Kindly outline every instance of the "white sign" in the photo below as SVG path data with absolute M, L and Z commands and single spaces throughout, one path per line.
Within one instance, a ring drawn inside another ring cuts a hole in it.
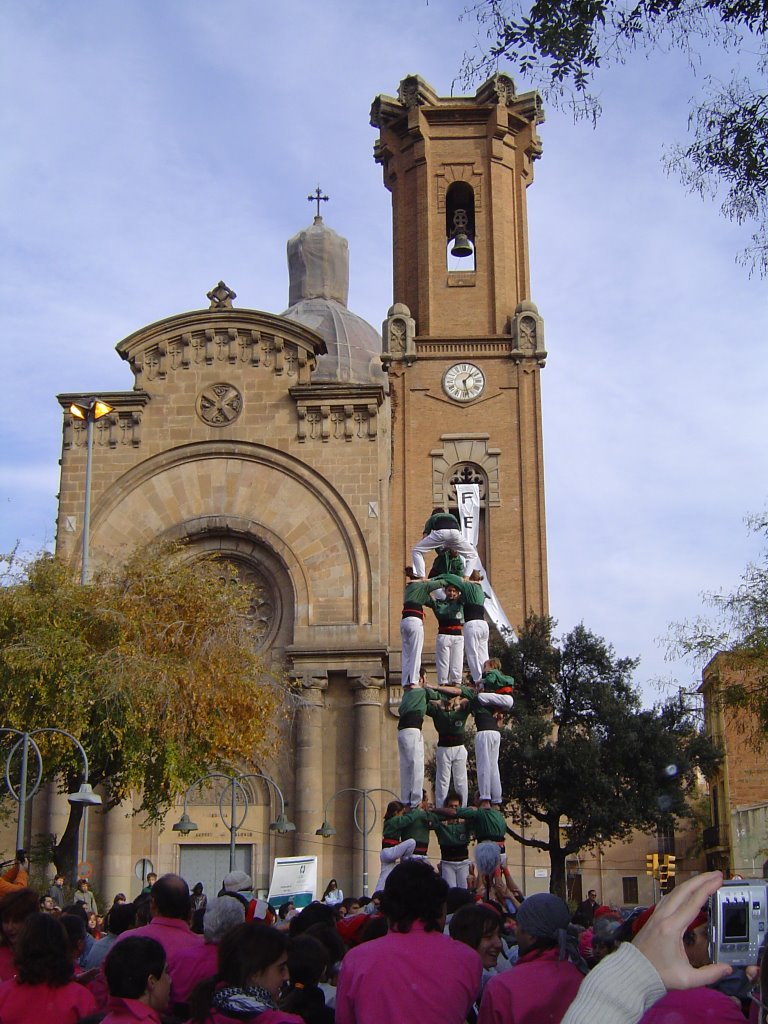
M 293 902 L 299 910 L 316 899 L 317 879 L 317 856 L 300 856 L 293 857 L 275 858 L 268 899 L 270 905 L 274 910 L 286 902 Z
M 534 877 L 539 878 L 546 878 L 548 875 L 548 869 L 544 868 L 534 868 Z
M 464 537 L 477 548 L 480 512 L 479 486 L 475 484 L 456 484 L 456 492 L 462 532 Z M 485 607 L 488 616 L 499 632 L 503 640 L 509 645 L 516 639 L 516 634 L 497 598 L 478 556 L 477 566 L 484 576 L 483 589 L 486 596 Z

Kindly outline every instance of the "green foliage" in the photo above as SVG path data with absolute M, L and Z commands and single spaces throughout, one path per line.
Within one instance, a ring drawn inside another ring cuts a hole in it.
M 550 852 L 553 891 L 564 893 L 564 863 L 566 855 L 626 837 L 635 829 L 648 830 L 672 824 L 676 816 L 688 815 L 687 795 L 693 791 L 696 768 L 709 771 L 719 755 L 698 731 L 679 699 L 648 710 L 643 710 L 631 679 L 637 660 L 617 657 L 612 647 L 580 624 L 559 641 L 553 639 L 554 620 L 531 616 L 514 645 L 504 654 L 504 670 L 515 677 L 515 712 L 503 733 L 500 763 L 503 791 L 518 810 L 521 827 L 509 830 L 517 841 Z M 527 830 L 536 822 L 533 837 Z
M 755 723 L 757 728 L 755 739 L 759 742 L 768 735 L 768 547 L 764 547 L 757 562 L 748 564 L 743 572 L 740 583 L 732 593 L 708 593 L 703 596 L 704 601 L 713 611 L 712 617 L 673 623 L 667 641 L 668 656 L 687 658 L 698 666 L 704 665 L 718 654 L 722 656 L 714 667 L 719 676 L 716 698 L 724 708 L 748 714 L 740 716 L 744 726 Z M 747 521 L 751 532 L 768 537 L 768 519 L 764 515 L 749 517 Z
M 675 147 L 666 162 L 668 169 L 677 172 L 688 191 L 715 196 L 726 190 L 720 206 L 724 215 L 738 223 L 755 222 L 756 230 L 742 260 L 765 276 L 768 271 L 768 103 L 766 27 L 768 23 L 768 6 L 758 0 L 648 0 L 629 4 L 616 0 L 476 0 L 466 11 L 487 29 L 489 51 L 465 57 L 464 78 L 472 79 L 495 68 L 500 56 L 509 60 L 519 72 L 536 83 L 552 103 L 569 102 L 575 114 L 596 119 L 601 111 L 599 101 L 589 90 L 601 66 L 623 62 L 631 51 L 660 52 L 678 48 L 687 55 L 693 74 L 704 83 L 704 94 L 693 103 L 689 126 L 694 138 L 689 144 Z M 706 70 L 707 47 L 719 54 L 724 50 L 732 52 L 743 69 L 724 85 Z
M 249 586 L 222 586 L 221 564 L 213 560 L 189 561 L 182 546 L 137 551 L 123 566 L 101 572 L 85 587 L 67 565 L 47 553 L 26 564 L 11 556 L 1 560 L 3 585 L 0 589 L 0 680 L 3 690 L 4 725 L 27 731 L 54 725 L 75 735 L 88 753 L 91 783 L 101 785 L 111 806 L 135 792 L 142 794 L 141 810 L 151 822 L 159 820 L 176 796 L 205 771 L 235 765 L 257 766 L 276 740 L 278 723 L 290 692 L 281 674 L 264 663 L 249 627 L 249 612 L 255 596 Z M 83 766 L 71 742 L 59 736 L 39 736 L 47 777 L 61 776 L 62 788 L 78 786 Z M 76 831 L 80 808 L 73 808 L 68 832 Z

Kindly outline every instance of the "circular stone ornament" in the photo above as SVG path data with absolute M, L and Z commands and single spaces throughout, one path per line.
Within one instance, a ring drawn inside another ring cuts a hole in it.
M 241 393 L 234 385 L 224 382 L 220 382 L 205 387 L 199 394 L 196 400 L 196 411 L 201 420 L 209 426 L 220 427 L 228 425 L 236 420 L 242 411 L 243 401 Z

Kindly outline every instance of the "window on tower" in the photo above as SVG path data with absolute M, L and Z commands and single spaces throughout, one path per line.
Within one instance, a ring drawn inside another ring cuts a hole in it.
M 455 181 L 448 187 L 446 198 L 446 208 L 447 270 L 452 271 L 473 272 L 476 268 L 475 233 L 475 210 L 474 191 L 468 183 L 461 181 Z

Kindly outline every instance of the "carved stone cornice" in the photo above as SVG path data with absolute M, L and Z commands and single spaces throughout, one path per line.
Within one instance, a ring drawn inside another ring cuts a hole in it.
M 297 421 L 297 437 L 299 442 L 316 441 L 324 442 L 337 441 L 375 440 L 378 433 L 378 413 L 385 396 L 383 386 L 336 383 L 319 383 L 290 387 L 289 393 L 296 403 Z
M 116 350 L 120 356 L 128 361 L 134 374 L 137 388 L 141 388 L 144 382 L 161 381 L 170 375 L 201 365 L 207 366 L 220 365 L 262 367 L 276 374 L 296 378 L 299 383 L 308 383 L 318 355 L 327 353 L 325 341 L 314 331 L 294 321 L 260 311 L 220 307 L 214 310 L 193 311 L 164 319 L 139 330 L 118 343 Z
M 141 389 L 128 392 L 98 392 L 98 397 L 112 407 L 112 412 L 94 422 L 93 442 L 95 446 L 110 449 L 116 449 L 121 446 L 139 447 L 141 443 L 141 427 L 143 410 L 152 397 Z M 64 410 L 63 423 L 63 449 L 86 447 L 86 424 L 69 413 L 69 408 L 74 402 L 82 402 L 85 392 L 57 394 L 57 400 Z
M 321 648 L 298 647 L 300 645 L 291 645 L 284 651 L 291 664 L 289 675 L 300 680 L 309 679 L 309 687 L 322 686 L 321 680 L 327 680 L 330 673 L 343 673 L 354 687 L 356 679 L 380 679 L 383 687 L 385 680 L 386 648 L 382 646 L 331 648 L 323 644 Z M 365 682 L 366 687 L 379 686 L 376 682 Z
M 473 119 L 470 109 L 477 108 L 478 123 L 486 119 L 488 108 L 496 106 L 504 107 L 518 124 L 509 124 L 514 129 L 530 123 L 538 124 L 544 121 L 543 103 L 539 92 L 531 91 L 518 95 L 512 77 L 502 72 L 494 75 L 481 85 L 474 96 L 460 96 L 440 97 L 431 85 L 417 75 L 408 76 L 400 82 L 397 98 L 381 94 L 374 99 L 370 113 L 370 124 L 379 129 L 395 126 L 400 121 L 399 130 L 411 130 L 411 124 L 406 120 L 409 112 L 417 108 L 423 108 L 423 114 L 434 123 L 438 123 L 460 117 L 463 122 Z

